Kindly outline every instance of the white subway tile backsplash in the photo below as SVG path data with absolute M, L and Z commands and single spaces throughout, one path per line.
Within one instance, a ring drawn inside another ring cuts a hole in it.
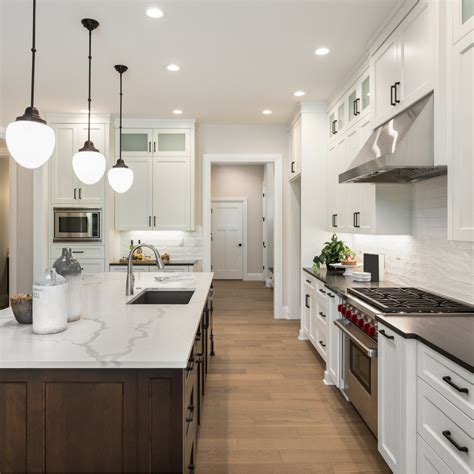
M 352 247 L 360 255 L 364 253 L 385 253 L 385 278 L 399 284 L 419 287 L 474 304 L 474 243 L 447 241 L 447 177 L 443 176 L 414 184 L 413 236 L 385 236 L 353 235 L 352 240 Z

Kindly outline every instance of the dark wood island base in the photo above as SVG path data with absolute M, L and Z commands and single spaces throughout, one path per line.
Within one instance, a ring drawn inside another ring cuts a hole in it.
M 204 393 L 205 381 L 208 363 L 210 310 L 206 308 L 200 323 L 187 367 L 180 369 L 0 369 L 0 473 L 25 472 L 89 472 L 100 473 L 113 472 L 194 473 L 198 424 L 201 417 L 201 399 Z

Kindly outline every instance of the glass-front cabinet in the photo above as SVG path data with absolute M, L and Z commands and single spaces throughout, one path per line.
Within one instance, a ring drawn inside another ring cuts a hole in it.
M 453 44 L 454 44 L 463 38 L 465 35 L 474 31 L 474 0 L 453 0 L 452 4 L 453 8 L 454 29 L 453 40 Z
M 366 76 L 364 80 L 362 81 L 361 86 L 361 112 L 362 112 L 367 109 L 370 105 L 370 76 Z
M 357 117 L 358 117 L 366 110 L 367 110 L 370 104 L 370 76 L 364 74 L 361 81 L 358 81 L 350 91 L 348 95 L 347 103 L 348 107 L 348 116 L 349 124 L 353 123 Z
M 189 156 L 191 151 L 190 136 L 190 131 L 187 129 L 160 129 L 154 130 L 153 145 L 153 151 L 156 156 Z
M 123 157 L 136 157 L 151 156 L 153 149 L 153 130 L 149 129 L 132 129 L 122 128 L 122 143 L 121 145 Z M 119 129 L 116 129 L 115 146 L 115 155 L 118 156 L 120 147 L 120 136 Z

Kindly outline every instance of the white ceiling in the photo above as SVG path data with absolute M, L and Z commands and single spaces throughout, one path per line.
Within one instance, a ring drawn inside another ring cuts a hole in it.
M 121 0 L 37 0 L 37 105 L 41 112 L 76 112 L 87 107 L 87 32 L 79 21 L 85 17 L 95 18 L 102 24 L 93 34 L 93 111 L 117 113 L 118 109 L 118 75 L 112 67 L 119 62 L 130 67 L 124 78 L 124 115 L 130 117 L 173 117 L 172 110 L 176 108 L 184 109 L 181 118 L 196 118 L 201 122 L 224 123 L 285 123 L 299 99 L 291 94 L 298 89 L 306 91 L 305 100 L 326 100 L 359 60 L 371 38 L 401 0 L 371 0 L 275 1 L 186 0 L 163 1 Z M 1 40 L 3 120 L 7 121 L 20 114 L 28 104 L 29 92 L 32 0 L 2 0 Z M 153 4 L 164 10 L 164 18 L 154 20 L 145 16 L 145 9 Z M 315 57 L 314 50 L 319 46 L 328 46 L 332 52 L 326 57 Z M 181 72 L 171 73 L 164 68 L 170 63 L 180 64 Z M 265 108 L 273 109 L 273 115 L 263 116 L 260 111 Z

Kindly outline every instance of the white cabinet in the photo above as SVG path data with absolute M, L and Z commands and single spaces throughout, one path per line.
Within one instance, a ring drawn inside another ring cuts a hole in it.
M 453 132 L 452 151 L 452 161 L 448 176 L 451 220 L 451 227 L 450 237 L 455 240 L 474 242 L 474 32 L 473 30 L 454 45 L 453 50 L 453 76 L 452 97 L 453 101 L 452 128 Z
M 419 434 L 417 437 L 417 472 L 421 474 L 449 474 L 453 472 L 443 461 L 438 455 L 424 440 Z
M 416 341 L 412 339 L 405 339 L 384 325 L 378 322 L 378 449 L 393 472 L 399 474 L 415 472 L 414 467 L 416 460 L 416 368 Z
M 327 185 L 328 193 L 327 199 L 328 205 L 328 226 L 330 230 L 335 231 L 344 232 L 347 226 L 347 204 L 348 186 L 352 185 L 339 184 L 339 174 L 345 170 L 347 166 L 347 142 L 346 138 L 343 134 L 336 143 L 330 146 L 328 153 L 328 187 Z
M 470 0 L 452 0 L 453 12 L 453 25 L 454 29 L 453 42 L 454 43 L 458 41 L 468 33 L 474 31 L 474 3 Z
M 130 190 L 126 193 L 115 195 L 115 227 L 117 231 L 138 230 L 151 230 L 153 225 L 153 173 L 152 158 L 145 156 L 143 157 L 131 157 L 126 159 L 126 164 L 134 173 L 134 180 Z
M 312 303 L 314 299 L 314 290 L 311 284 L 312 282 L 307 277 L 303 287 L 304 288 L 303 295 L 304 301 L 303 306 L 302 323 L 302 327 L 307 337 L 310 338 L 311 311 Z
M 299 176 L 301 172 L 302 133 L 301 124 L 301 115 L 296 120 L 291 128 L 290 133 L 290 143 L 289 178 L 290 180 Z
M 372 119 L 372 124 L 374 128 L 386 121 L 433 90 L 436 47 L 435 34 L 437 27 L 437 20 L 435 14 L 436 5 L 429 1 L 422 1 L 415 7 L 400 25 L 372 56 L 371 61 L 372 93 L 373 98 Z
M 94 185 L 84 185 L 75 175 L 72 165 L 72 157 L 84 144 L 87 139 L 87 124 L 67 123 L 63 124 L 53 123 L 52 125 L 56 135 L 56 146 L 49 163 L 50 189 L 50 202 L 55 205 L 79 206 L 100 204 L 104 203 L 105 189 L 105 182 L 104 178 Z M 91 124 L 91 139 L 98 150 L 107 157 L 108 153 L 106 149 L 106 126 L 102 124 Z
M 160 121 L 131 120 L 132 125 L 123 129 L 122 144 L 122 153 L 128 166 L 134 171 L 134 181 L 130 190 L 123 195 L 115 194 L 115 229 L 120 231 L 127 230 L 193 230 L 194 226 L 194 124 L 188 121 L 179 128 L 170 128 L 168 123 L 158 128 Z M 116 134 L 116 155 L 118 148 L 118 128 Z M 140 123 L 153 126 L 139 128 Z
M 327 290 L 328 301 L 327 312 L 327 359 L 326 372 L 330 377 L 325 376 L 326 383 L 331 383 L 339 387 L 341 386 L 340 381 L 341 376 L 340 371 L 342 358 L 341 355 L 342 348 L 341 333 L 337 328 L 333 322 L 339 318 L 338 306 L 341 302 L 339 296 L 334 292 L 330 290 Z

